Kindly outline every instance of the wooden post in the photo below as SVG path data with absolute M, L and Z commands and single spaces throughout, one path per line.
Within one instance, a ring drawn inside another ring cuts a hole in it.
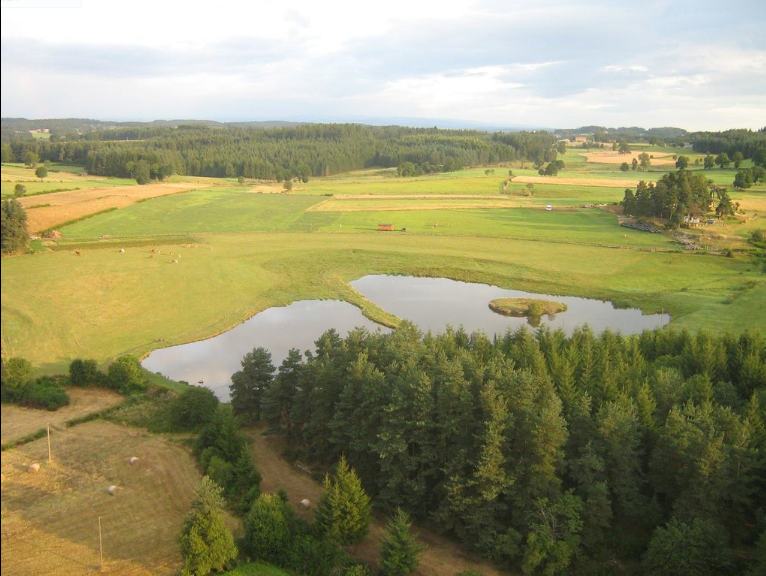
M 48 463 L 50 464 L 52 461 L 51 447 L 50 432 L 50 425 L 48 422 L 47 427 L 47 433 L 48 453 Z
M 103 570 L 103 555 L 102 534 L 101 521 L 101 517 L 98 517 L 99 539 L 99 555 L 100 559 L 99 570 Z

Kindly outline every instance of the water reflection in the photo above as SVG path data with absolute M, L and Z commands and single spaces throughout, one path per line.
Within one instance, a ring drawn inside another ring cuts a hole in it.
M 597 333 L 608 328 L 626 335 L 663 326 L 669 322 L 669 315 L 645 315 L 638 309 L 616 309 L 609 302 L 573 297 L 531 293 L 445 279 L 378 275 L 370 275 L 350 283 L 354 288 L 383 309 L 416 324 L 422 331 L 441 332 L 449 325 L 456 328 L 462 325 L 468 332 L 480 330 L 491 336 L 513 330 L 527 324 L 536 327 L 544 323 L 554 329 L 561 328 L 569 335 L 576 327 L 587 323 Z M 389 331 L 364 317 L 358 308 L 344 301 L 298 301 L 288 306 L 269 308 L 223 334 L 206 340 L 154 351 L 143 362 L 144 367 L 153 372 L 159 372 L 175 380 L 184 380 L 191 383 L 203 382 L 223 400 L 228 400 L 231 375 L 240 369 L 242 357 L 256 347 L 263 347 L 271 351 L 273 364 L 278 368 L 290 349 L 313 350 L 314 343 L 327 329 L 334 328 L 342 337 L 357 326 L 373 330 Z M 502 297 L 551 299 L 567 304 L 567 310 L 558 314 L 531 318 L 504 316 L 493 312 L 488 307 L 489 301 Z

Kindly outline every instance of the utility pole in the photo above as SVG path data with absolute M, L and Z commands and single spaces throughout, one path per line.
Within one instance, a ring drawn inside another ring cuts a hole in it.
M 100 559 L 99 570 L 103 570 L 103 556 L 102 533 L 101 522 L 101 518 L 99 515 L 98 519 L 99 537 L 99 555 Z

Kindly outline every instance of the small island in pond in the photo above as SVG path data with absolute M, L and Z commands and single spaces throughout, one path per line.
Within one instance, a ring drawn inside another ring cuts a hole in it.
M 566 304 L 554 301 L 544 300 L 529 298 L 499 298 L 489 302 L 489 308 L 495 312 L 506 316 L 521 317 L 539 317 L 543 315 L 553 315 L 567 310 Z

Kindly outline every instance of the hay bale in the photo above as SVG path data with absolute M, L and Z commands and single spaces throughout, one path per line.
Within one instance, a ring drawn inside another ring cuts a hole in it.
M 136 464 L 139 460 L 137 457 L 133 456 L 134 457 L 130 457 L 129 462 L 130 465 L 132 465 Z
M 35 473 L 39 472 L 40 468 L 40 467 L 39 463 L 34 463 L 30 465 L 29 465 L 27 469 L 28 473 Z
M 306 510 L 310 508 L 311 507 L 311 503 L 309 499 L 304 499 L 300 501 L 300 505 L 302 509 Z
M 113 497 L 116 493 L 117 487 L 113 485 L 110 485 L 107 489 L 108 494 L 112 495 Z

